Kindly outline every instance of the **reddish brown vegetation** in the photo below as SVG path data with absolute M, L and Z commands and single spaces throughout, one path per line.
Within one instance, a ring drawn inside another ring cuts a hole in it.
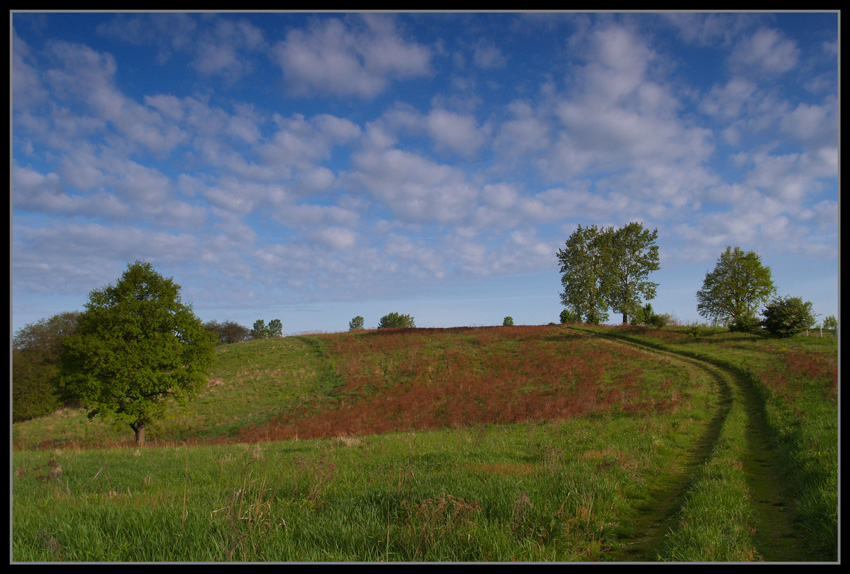
M 647 399 L 643 392 L 642 371 L 634 359 L 638 352 L 613 346 L 597 339 L 564 333 L 557 327 L 458 328 L 454 329 L 411 329 L 325 336 L 328 352 L 344 384 L 337 399 L 318 410 L 312 407 L 292 412 L 262 427 L 244 430 L 240 438 L 247 441 L 363 435 L 397 431 L 485 424 L 559 419 L 618 410 L 630 412 L 676 408 L 676 393 L 669 400 Z
M 784 395 L 787 401 L 793 401 L 793 396 L 803 387 L 809 387 L 813 385 L 820 385 L 825 393 L 833 399 L 837 399 L 838 385 L 838 363 L 836 357 L 825 353 L 806 352 L 799 350 L 785 351 L 778 368 L 772 367 L 762 372 L 760 376 L 762 383 L 769 388 Z

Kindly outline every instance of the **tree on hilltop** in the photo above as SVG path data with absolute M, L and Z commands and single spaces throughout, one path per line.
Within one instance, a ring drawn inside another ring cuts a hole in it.
M 718 259 L 715 268 L 706 274 L 702 288 L 697 293 L 697 309 L 699 314 L 714 321 L 744 328 L 750 325 L 757 325 L 756 311 L 775 291 L 770 268 L 763 265 L 758 254 L 752 251 L 745 252 L 739 247 L 728 246 Z
M 414 319 L 409 315 L 401 314 L 396 312 L 392 312 L 382 317 L 379 322 L 378 328 L 415 328 Z
M 655 244 L 658 234 L 657 229 L 650 231 L 637 222 L 633 222 L 615 231 L 610 235 L 610 254 L 602 282 L 607 302 L 614 311 L 621 314 L 623 324 L 627 324 L 630 316 L 641 310 L 641 301 L 653 299 L 656 295 L 657 283 L 648 281 L 648 274 L 659 269 L 659 247 Z
M 657 284 L 647 280 L 649 273 L 659 269 L 657 239 L 657 230 L 648 231 L 638 222 L 633 222 L 619 229 L 578 226 L 577 230 L 569 237 L 564 248 L 557 252 L 562 278 L 561 300 L 572 320 L 583 320 L 588 323 L 599 323 L 608 319 L 608 307 L 623 315 L 623 323 L 628 323 L 629 317 L 641 309 L 642 301 L 655 298 Z
M 59 385 L 62 392 L 77 399 L 88 412 L 89 419 L 99 415 L 108 420 L 127 423 L 134 431 L 137 444 L 144 445 L 146 427 L 164 414 L 167 404 L 173 400 L 181 404 L 195 397 L 206 383 L 206 374 L 214 359 L 214 337 L 193 313 L 191 307 L 181 302 L 179 285 L 157 273 L 149 263 L 137 261 L 129 266 L 116 284 L 91 292 L 84 312 L 77 317 L 77 331 L 64 340 Z

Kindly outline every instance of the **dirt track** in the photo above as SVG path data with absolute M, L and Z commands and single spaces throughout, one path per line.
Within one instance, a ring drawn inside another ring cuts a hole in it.
M 756 551 L 761 560 L 768 562 L 798 562 L 810 560 L 799 534 L 794 528 L 791 512 L 793 501 L 784 491 L 781 478 L 770 443 L 770 431 L 765 420 L 764 405 L 747 378 L 731 369 L 689 356 L 657 348 L 622 338 L 602 335 L 608 340 L 632 346 L 677 362 L 691 371 L 698 369 L 710 375 L 716 381 L 720 399 L 717 410 L 705 433 L 695 445 L 689 456 L 668 478 L 662 491 L 656 493 L 654 505 L 642 509 L 635 528 L 639 534 L 627 541 L 623 550 L 613 553 L 611 558 L 616 561 L 642 562 L 656 560 L 662 547 L 666 533 L 674 527 L 678 512 L 685 500 L 688 488 L 700 467 L 707 462 L 724 421 L 734 401 L 740 401 L 747 418 L 745 440 L 747 448 L 741 457 L 754 510 Z

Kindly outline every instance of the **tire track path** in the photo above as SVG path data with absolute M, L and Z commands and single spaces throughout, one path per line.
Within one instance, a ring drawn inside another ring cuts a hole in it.
M 792 499 L 783 487 L 775 454 L 770 444 L 771 433 L 766 420 L 763 402 L 745 374 L 723 365 L 682 352 L 657 347 L 647 342 L 614 335 L 593 332 L 592 335 L 673 360 L 692 371 L 699 370 L 711 376 L 716 382 L 720 398 L 717 411 L 700 439 L 695 443 L 690 455 L 673 474 L 660 492 L 654 492 L 654 503 L 651 508 L 643 508 L 635 523 L 637 535 L 627 540 L 624 548 L 611 554 L 614 561 L 655 561 L 659 556 L 666 534 L 676 527 L 676 517 L 686 498 L 688 487 L 696 477 L 699 469 L 708 461 L 733 402 L 740 401 L 746 415 L 745 437 L 746 449 L 741 458 L 751 499 L 755 529 L 754 538 L 757 553 L 761 560 L 769 562 L 795 562 L 811 560 L 806 551 L 804 541 L 794 526 L 791 514 Z

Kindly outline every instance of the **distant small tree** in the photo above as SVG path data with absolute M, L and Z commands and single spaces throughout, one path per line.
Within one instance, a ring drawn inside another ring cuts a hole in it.
M 768 333 L 777 337 L 789 337 L 806 329 L 813 325 L 815 320 L 812 314 L 812 303 L 803 301 L 801 297 L 776 297 L 766 307 L 763 312 L 764 319 L 763 324 Z
M 409 315 L 406 315 L 393 312 L 382 317 L 379 322 L 378 328 L 414 328 L 415 326 L 413 318 Z
M 278 319 L 274 319 L 269 322 L 267 329 L 267 333 L 268 337 L 282 337 L 282 322 Z
M 823 321 L 823 328 L 829 330 L 837 330 L 838 324 L 836 317 L 833 315 L 831 315 L 826 317 Z
M 254 322 L 251 332 L 251 336 L 255 339 L 265 339 L 273 337 L 278 337 L 282 336 L 282 322 L 278 319 L 274 319 L 270 321 L 268 325 L 266 325 L 264 320 L 259 319 Z
M 503 321 L 503 326 L 512 326 L 514 325 L 514 321 L 512 317 L 510 316 L 506 316 Z
M 205 329 L 217 335 L 219 344 L 231 344 L 241 342 L 250 338 L 251 332 L 248 328 L 233 321 L 226 321 L 222 323 L 215 321 L 209 321 L 204 325 Z
M 349 323 L 349 331 L 363 330 L 365 321 L 363 317 L 358 315 L 352 319 Z

